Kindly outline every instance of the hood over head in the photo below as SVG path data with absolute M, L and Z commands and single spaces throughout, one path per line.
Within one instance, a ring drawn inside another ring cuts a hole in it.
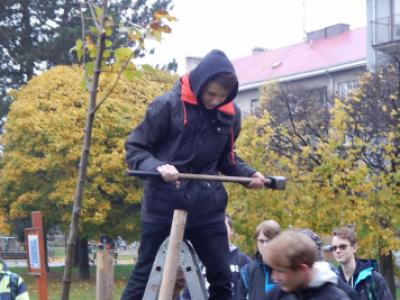
M 331 268 L 328 262 L 315 262 L 312 268 L 314 273 L 312 278 L 308 285 L 308 287 L 314 288 L 319 287 L 328 282 L 336 284 L 338 283 L 338 278 L 336 274 Z
M 237 78 L 234 68 L 232 64 L 224 52 L 215 49 L 209 52 L 190 73 L 189 77 L 190 85 L 192 90 L 201 103 L 201 92 L 204 87 L 212 78 L 218 74 L 225 73 L 233 74 Z M 227 98 L 220 106 L 224 105 L 232 101 L 236 97 L 238 90 L 238 82 L 236 84 Z

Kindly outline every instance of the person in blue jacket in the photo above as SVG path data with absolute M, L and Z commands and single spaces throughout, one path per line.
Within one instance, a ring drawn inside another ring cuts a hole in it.
M 219 50 L 212 50 L 199 63 L 195 69 L 180 78 L 171 90 L 152 101 L 147 110 L 143 121 L 131 132 L 125 145 L 126 151 L 126 159 L 129 169 L 142 171 L 159 172 L 162 178 L 150 178 L 144 181 L 144 194 L 141 204 L 141 240 L 137 264 L 131 274 L 121 300 L 141 300 L 144 292 L 155 256 L 160 245 L 169 234 L 174 209 L 185 209 L 188 213 L 185 237 L 190 240 L 207 271 L 206 277 L 209 284 L 209 299 L 228 300 L 232 299 L 231 280 L 231 272 L 229 266 L 229 245 L 224 220 L 228 197 L 222 182 L 178 180 L 179 173 L 190 173 L 216 175 L 220 173 L 232 176 L 244 176 L 252 178 L 247 188 L 260 188 L 264 186 L 265 179 L 263 175 L 252 168 L 241 160 L 234 151 L 234 143 L 240 132 L 240 108 L 233 102 L 238 90 L 238 81 L 233 66 L 225 54 Z
M 254 261 L 241 268 L 240 273 L 241 279 L 238 293 L 240 296 L 238 299 L 258 300 L 263 298 L 266 293 L 276 285 L 271 278 L 272 272 L 271 268 L 265 263 L 265 247 L 271 239 L 275 238 L 281 231 L 279 224 L 273 220 L 267 220 L 262 222 L 257 226 L 256 231 L 255 238 L 257 251 L 256 256 Z
M 392 300 L 393 298 L 385 279 L 377 270 L 377 265 L 375 260 L 364 260 L 356 258 L 355 255 L 358 248 L 354 229 L 347 227 L 333 229 L 331 241 L 331 250 L 336 261 L 340 264 L 337 270 L 338 277 L 356 291 L 359 300 Z

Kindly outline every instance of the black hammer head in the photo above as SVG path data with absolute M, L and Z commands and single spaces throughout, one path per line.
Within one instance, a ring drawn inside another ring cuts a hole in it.
M 281 190 L 284 190 L 286 187 L 286 178 L 282 176 L 268 176 L 267 179 L 269 179 L 269 182 L 267 182 L 266 181 L 265 186 L 273 189 Z

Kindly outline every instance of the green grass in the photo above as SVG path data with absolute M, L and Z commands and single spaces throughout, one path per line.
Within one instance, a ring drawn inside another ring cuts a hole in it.
M 91 280 L 79 280 L 77 273 L 77 269 L 73 269 L 73 281 L 71 286 L 70 295 L 70 300 L 91 300 L 96 299 L 95 268 L 93 266 L 90 270 L 91 274 Z M 62 286 L 63 267 L 53 267 L 48 275 L 48 300 L 56 300 L 60 299 Z M 119 299 L 126 284 L 129 275 L 132 269 L 132 265 L 117 265 L 114 269 L 114 278 L 113 299 Z M 36 283 L 36 279 L 34 276 L 26 274 L 27 270 L 25 267 L 10 268 L 10 270 L 21 275 L 26 283 L 31 300 L 37 300 L 38 298 Z
M 65 256 L 65 248 L 63 247 L 53 247 L 52 249 L 54 252 L 54 256 L 56 257 L 60 257 L 64 258 Z

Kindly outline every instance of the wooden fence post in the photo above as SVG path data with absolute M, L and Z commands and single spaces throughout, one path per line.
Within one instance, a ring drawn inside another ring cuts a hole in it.
M 113 256 L 111 252 L 112 250 L 107 248 L 105 244 L 102 249 L 98 249 L 96 260 L 96 300 L 113 300 L 112 292 L 114 283 L 114 273 L 113 260 Z

